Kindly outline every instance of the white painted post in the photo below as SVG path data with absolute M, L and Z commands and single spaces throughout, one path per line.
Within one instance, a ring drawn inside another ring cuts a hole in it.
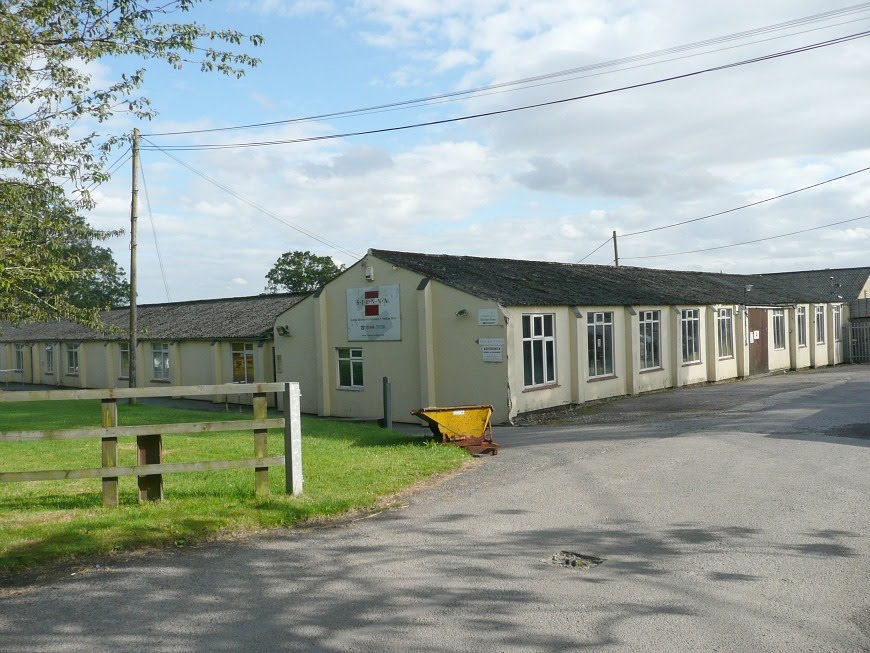
M 303 491 L 301 430 L 300 399 L 301 395 L 298 383 L 285 383 L 284 396 L 285 429 L 284 433 L 285 449 L 285 462 L 286 492 L 295 496 L 301 495 Z

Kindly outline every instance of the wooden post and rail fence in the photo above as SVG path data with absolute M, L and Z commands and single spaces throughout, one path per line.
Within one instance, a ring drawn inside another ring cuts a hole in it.
M 298 383 L 262 383 L 128 388 L 0 392 L 0 403 L 54 400 L 101 400 L 101 427 L 71 429 L 0 432 L 0 442 L 101 438 L 102 447 L 102 467 L 53 470 L 0 472 L 0 482 L 14 482 L 101 478 L 104 506 L 117 506 L 119 502 L 118 478 L 129 476 L 137 476 L 140 501 L 163 499 L 163 474 L 254 468 L 256 495 L 262 497 L 269 495 L 268 471 L 270 467 L 285 466 L 285 493 L 300 496 L 303 487 L 301 449 L 300 393 Z M 117 400 L 133 398 L 220 395 L 237 395 L 253 394 L 253 419 L 202 422 L 123 426 L 118 424 Z M 252 429 L 254 441 L 254 457 L 249 459 L 163 463 L 163 435 L 186 434 L 203 434 Z M 135 437 L 137 442 L 137 465 L 118 466 L 118 437 Z M 267 456 L 267 433 L 270 428 L 284 428 L 285 456 Z M 267 418 L 267 397 L 268 393 L 283 393 L 284 418 Z

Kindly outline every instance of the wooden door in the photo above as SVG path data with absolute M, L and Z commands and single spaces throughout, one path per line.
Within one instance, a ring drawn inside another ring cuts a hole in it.
M 749 350 L 749 375 L 769 372 L 768 348 L 768 315 L 766 309 L 748 309 Z

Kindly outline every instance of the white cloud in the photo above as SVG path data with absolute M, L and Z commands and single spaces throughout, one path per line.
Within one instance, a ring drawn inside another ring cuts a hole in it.
M 371 247 L 571 261 L 580 259 L 617 230 L 620 234 L 704 216 L 867 166 L 870 159 L 870 93 L 864 79 L 870 51 L 860 41 L 763 63 L 541 109 L 393 135 L 185 155 L 185 160 L 283 218 L 359 254 Z M 386 98 L 399 86 L 484 85 L 595 63 L 812 14 L 828 8 L 811 1 L 689 6 L 668 0 L 643 3 L 595 0 L 581 2 L 498 0 L 359 0 L 351 5 L 269 2 L 260 8 L 277 16 L 300 11 L 328 12 L 332 25 L 345 24 L 362 57 L 374 52 L 393 63 L 379 74 Z M 870 189 L 863 174 L 787 198 L 689 225 L 620 239 L 620 253 L 627 264 L 745 272 L 868 264 L 870 224 L 858 223 L 742 247 L 664 258 L 632 258 L 767 237 L 870 213 Z M 156 221 L 172 285 L 185 288 L 185 296 L 215 296 L 242 278 L 255 288 L 281 252 L 309 248 L 349 264 L 353 258 L 276 222 L 170 162 L 147 168 Z M 385 125 L 490 110 L 590 93 L 698 69 L 859 29 L 853 25 L 657 65 L 484 97 L 416 112 L 379 115 Z M 347 122 L 291 124 L 255 132 L 259 141 L 327 135 L 346 130 Z M 99 225 L 122 223 L 129 211 L 129 190 L 114 185 L 104 191 L 94 219 Z M 159 128 L 215 126 L 218 118 L 203 118 L 187 123 L 166 119 Z M 286 107 L 298 99 L 263 87 L 254 93 Z M 249 140 L 246 136 L 206 134 L 194 142 Z M 588 262 L 608 263 L 613 249 L 605 245 Z M 143 277 L 159 295 L 159 280 L 150 268 Z M 340 108 L 356 104 L 351 96 Z

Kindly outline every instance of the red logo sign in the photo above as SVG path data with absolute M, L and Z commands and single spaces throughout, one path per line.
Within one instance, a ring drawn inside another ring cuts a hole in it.
M 364 296 L 364 316 L 379 316 L 379 309 L 380 303 L 378 290 L 372 290 L 370 291 L 365 291 Z

